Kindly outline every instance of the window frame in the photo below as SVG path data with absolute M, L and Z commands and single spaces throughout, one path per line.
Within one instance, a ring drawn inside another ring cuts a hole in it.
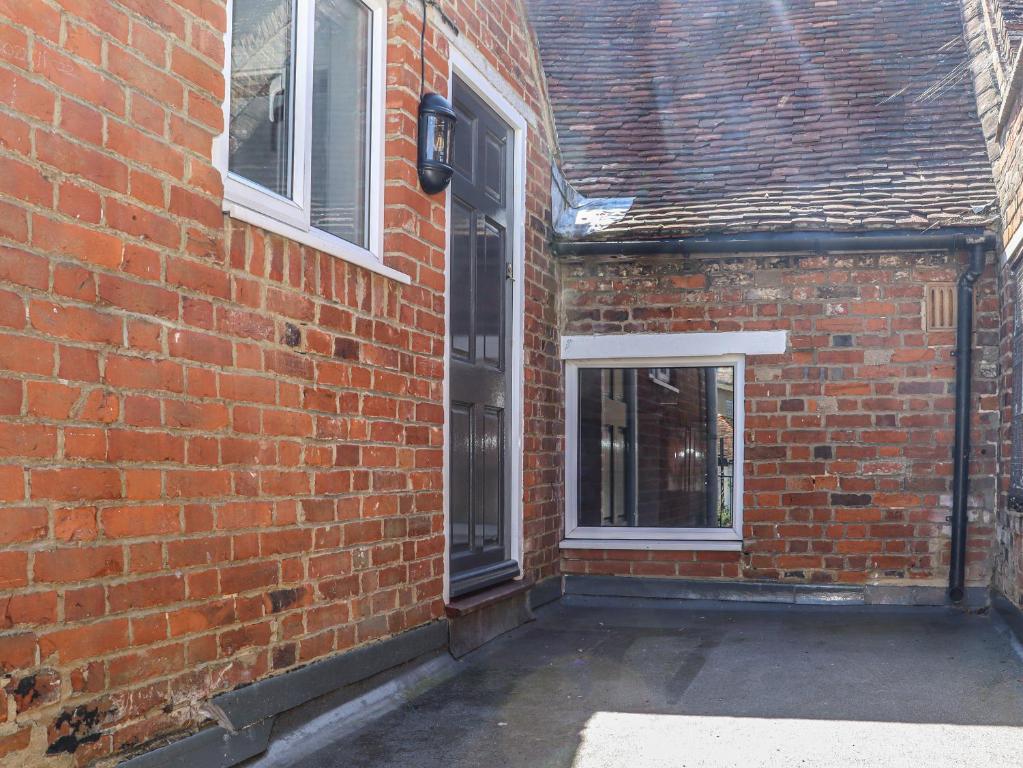
M 369 102 L 367 110 L 367 168 L 368 174 L 366 247 L 356 244 L 311 225 L 311 154 L 313 66 L 315 2 L 293 0 L 294 48 L 294 117 L 292 173 L 292 198 L 285 198 L 229 170 L 229 156 L 232 41 L 234 0 L 228 0 L 224 69 L 225 91 L 223 105 L 224 126 L 214 148 L 214 162 L 224 182 L 222 210 L 231 217 L 262 228 L 405 283 L 411 282 L 409 276 L 383 264 L 383 216 L 387 15 L 386 0 L 356 0 L 369 10 L 370 82 L 367 91 Z
M 738 550 L 742 549 L 743 533 L 744 441 L 745 401 L 744 389 L 747 354 L 782 354 L 787 346 L 787 331 L 756 331 L 749 332 L 659 334 L 629 334 L 594 336 L 565 336 L 562 340 L 562 356 L 565 368 L 565 533 L 560 547 L 564 549 Z M 658 367 L 733 367 L 734 417 L 732 526 L 728 528 L 636 528 L 580 526 L 578 521 L 579 401 L 579 370 L 589 368 L 654 368 Z

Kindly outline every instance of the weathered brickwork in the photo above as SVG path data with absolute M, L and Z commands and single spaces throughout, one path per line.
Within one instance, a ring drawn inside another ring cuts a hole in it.
M 1023 220 L 1023 164 L 1023 103 L 1018 98 L 1008 113 L 1002 135 L 1002 150 L 995 168 L 995 177 L 999 191 L 999 196 L 1003 201 L 1004 239 L 1008 242 L 1015 241 L 1020 231 L 1020 225 Z
M 419 2 L 389 2 L 385 185 L 385 263 L 411 276 L 409 287 L 221 215 L 222 178 L 211 163 L 212 141 L 222 130 L 225 5 L 222 0 L 0 0 L 0 664 L 0 766 L 84 765 L 141 749 L 203 723 L 200 706 L 210 695 L 430 621 L 443 614 L 444 526 L 442 510 L 445 196 L 427 198 L 418 188 L 415 169 L 415 119 L 419 90 Z M 459 44 L 510 85 L 532 120 L 527 141 L 525 468 L 525 571 L 537 579 L 556 573 L 561 487 L 561 404 L 554 279 L 548 257 L 549 135 L 530 35 L 517 0 L 445 2 L 445 11 L 460 26 Z M 435 15 L 427 38 L 427 88 L 447 92 L 449 35 Z
M 999 227 L 1003 242 L 1015 251 L 1019 248 L 1015 242 L 1023 216 L 1023 134 L 1023 111 L 1020 98 L 1023 71 L 1016 72 L 1013 67 L 1020 39 L 1018 26 L 1005 23 L 1002 0 L 963 0 L 965 37 L 970 55 L 978 112 L 991 163 L 997 196 L 995 213 L 1000 214 Z
M 1018 605 L 1023 605 L 1023 512 L 1018 505 L 1010 503 L 1011 462 L 1013 453 L 1012 424 L 1015 410 L 1013 403 L 1018 400 L 1013 379 L 1013 340 L 1015 317 L 1018 311 L 1016 291 L 1010 267 L 1000 269 L 1001 331 L 999 380 L 1000 436 L 1000 456 L 997 476 L 998 486 L 995 539 L 992 554 L 992 586 Z
M 591 333 L 786 330 L 790 336 L 787 354 L 746 359 L 744 545 L 742 553 L 692 552 L 564 551 L 565 572 L 858 583 L 944 583 L 947 573 L 953 427 L 954 331 L 926 332 L 922 323 L 925 284 L 955 281 L 963 265 L 959 255 L 864 255 L 841 256 L 789 256 L 702 260 L 671 259 L 567 264 L 563 267 L 563 308 L 566 333 Z M 999 314 L 993 267 L 978 284 L 968 575 L 971 584 L 989 583 L 988 552 L 993 538 L 996 454 L 999 422 L 997 380 Z
M 1000 262 L 999 285 L 1001 308 L 1000 387 L 1001 438 L 997 478 L 999 487 L 992 585 L 1018 604 L 1023 605 L 1023 512 L 1010 506 L 1008 493 L 1011 471 L 1013 402 L 1019 397 L 1014 395 L 1012 341 L 1015 305 L 1014 275 L 1020 258 L 1023 211 L 1023 106 L 1019 93 L 1023 71 L 1013 68 L 1020 37 L 1019 10 L 1016 3 L 1006 3 L 1001 0 L 963 0 L 966 39 L 970 49 L 973 80 L 977 96 L 978 110 L 991 161 L 997 195 L 996 210 L 1004 257 Z
M 446 210 L 444 196 L 424 197 L 415 178 L 415 125 L 419 91 L 420 0 L 388 0 L 383 261 L 412 278 L 408 286 L 222 215 L 222 179 L 211 161 L 213 140 L 222 130 L 225 0 L 0 0 L 0 768 L 108 764 L 208 723 L 202 704 L 215 694 L 431 621 L 443 613 L 444 533 L 443 464 Z M 524 571 L 534 579 L 566 572 L 830 582 L 943 583 L 947 564 L 952 428 L 952 332 L 925 333 L 920 324 L 924 284 L 955 281 L 962 263 L 955 255 L 772 257 L 553 265 L 549 252 L 552 133 L 535 47 L 519 0 L 444 0 L 443 11 L 460 29 L 456 36 L 433 9 L 426 41 L 426 88 L 446 94 L 452 47 L 502 82 L 529 122 L 526 157 L 523 497 Z M 744 552 L 558 551 L 563 501 L 563 399 L 558 329 L 574 333 L 787 329 L 789 353 L 751 359 L 747 370 Z M 972 584 L 988 583 L 988 550 L 997 537 L 996 581 L 1007 594 L 1023 595 L 1023 526 L 1004 504 L 1009 401 L 1008 295 L 1003 272 L 1001 316 L 993 271 L 978 287 L 969 575 Z M 1000 138 L 999 195 L 1010 236 L 1017 218 L 1018 116 Z M 995 482 L 1002 458 L 996 538 Z
M 1023 166 L 1023 103 L 1018 98 L 1008 112 L 1002 133 L 1001 150 L 995 169 L 997 185 L 1002 206 L 1003 225 L 1003 237 L 1006 243 L 1013 243 L 1018 257 L 1018 246 L 1015 241 L 1020 232 L 1020 227 L 1023 222 L 1023 176 L 1021 172 Z

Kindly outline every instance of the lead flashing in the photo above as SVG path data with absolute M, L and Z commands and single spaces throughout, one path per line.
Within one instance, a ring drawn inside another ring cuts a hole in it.
M 600 232 L 620 222 L 628 213 L 635 201 L 635 197 L 597 198 L 588 198 L 577 191 L 564 177 L 556 164 L 552 169 L 552 218 L 555 235 L 559 238 L 568 239 L 583 238 Z
M 232 734 L 221 727 L 208 728 L 193 735 L 141 755 L 119 764 L 119 768 L 229 768 L 265 751 L 268 745 L 273 723 L 273 719 L 267 719 Z
M 429 652 L 446 647 L 448 640 L 447 622 L 438 621 L 377 643 L 317 662 L 291 672 L 264 680 L 217 696 L 212 701 L 223 710 L 233 728 L 241 729 L 295 707 L 313 699 L 414 659 Z
M 749 582 L 678 579 L 625 576 L 587 576 L 565 575 L 565 597 L 570 602 L 592 599 L 642 599 L 715 601 L 812 605 L 914 606 L 918 607 L 950 605 L 945 589 L 937 586 L 859 585 L 826 585 L 771 582 Z M 988 603 L 987 589 L 980 587 L 971 587 L 966 590 L 965 604 L 970 607 L 982 607 Z

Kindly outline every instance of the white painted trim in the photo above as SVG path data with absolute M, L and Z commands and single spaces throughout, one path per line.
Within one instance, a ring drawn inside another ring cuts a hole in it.
M 295 86 L 293 123 L 295 127 L 292 148 L 292 198 L 305 217 L 299 226 L 309 229 L 311 190 L 311 148 L 312 116 L 315 32 L 315 2 L 303 2 L 299 0 L 294 4 L 295 12 L 294 18 L 295 28 L 294 74 Z
M 522 572 L 524 561 L 524 484 L 522 459 L 524 448 L 524 397 L 525 269 L 526 181 L 526 148 L 528 129 L 526 118 L 502 92 L 514 93 L 513 89 L 494 73 L 483 74 L 461 51 L 449 46 L 449 96 L 456 74 L 511 127 L 513 132 L 513 189 L 515 194 L 512 239 L 512 258 L 514 281 L 512 316 L 512 357 L 509 374 L 512 378 L 512 393 L 509 422 L 512 426 L 509 450 L 511 451 L 510 504 L 511 527 L 510 557 L 517 562 Z M 450 508 L 450 462 L 448 452 L 450 445 L 449 383 L 450 379 L 450 245 L 451 195 L 449 191 L 446 196 L 445 293 L 444 422 L 443 432 L 444 455 L 443 489 L 444 529 L 445 537 L 443 593 L 445 603 L 450 599 L 449 542 Z
M 1020 251 L 1021 245 L 1023 245 L 1023 226 L 1019 226 L 1010 241 L 1005 246 L 1002 255 L 1001 262 L 1003 265 L 1014 261 Z
M 281 235 L 298 242 L 406 285 L 411 284 L 411 276 L 401 271 L 387 266 L 369 252 L 347 241 L 317 229 L 304 230 L 290 226 L 244 206 L 225 202 L 226 211 L 231 217 Z
M 523 125 L 535 125 L 540 122 L 536 114 L 520 96 L 517 90 L 511 87 L 489 60 L 478 51 L 464 35 L 448 35 L 450 64 L 465 72 L 472 70 L 474 74 L 465 75 L 480 81 L 490 93 L 482 95 L 497 109 L 497 102 L 501 102 L 500 111 L 515 118 L 516 122 L 521 118 Z M 444 25 L 438 25 L 438 28 L 445 29 Z
M 611 339 L 605 351 L 614 357 L 593 357 L 567 360 L 565 366 L 565 539 L 590 542 L 585 548 L 627 549 L 632 548 L 685 549 L 699 548 L 711 541 L 738 543 L 741 548 L 743 529 L 745 382 L 745 356 L 741 354 L 700 355 L 671 357 L 647 357 L 623 354 L 623 342 L 630 335 L 570 338 Z M 691 528 L 604 528 L 578 525 L 578 386 L 579 370 L 583 368 L 646 367 L 699 367 L 712 366 L 732 366 L 734 415 L 732 527 L 725 529 Z M 663 334 L 674 339 L 668 348 L 683 350 L 706 350 L 706 339 L 689 345 L 679 338 L 687 334 Z M 742 331 L 728 334 L 731 347 L 764 347 L 763 343 L 741 342 Z M 599 351 L 599 344 L 584 347 L 591 355 Z M 694 336 L 721 336 L 725 334 L 688 334 Z M 637 541 L 652 545 L 638 547 Z M 658 350 L 663 356 L 665 349 L 662 345 Z
M 715 541 L 709 540 L 606 540 L 575 538 L 562 540 L 559 545 L 561 550 L 574 549 L 624 550 L 645 551 L 742 551 L 742 540 Z
M 223 36 L 224 58 L 222 70 L 225 93 L 222 105 L 222 133 L 214 138 L 212 148 L 212 164 L 220 174 L 226 188 L 229 164 L 229 130 L 230 110 L 233 12 L 234 0 L 226 0 L 225 12 L 226 16 L 226 28 Z
M 387 49 L 388 41 L 387 29 L 388 9 L 387 0 L 363 0 L 373 11 L 371 35 L 371 95 L 370 126 L 368 136 L 370 141 L 369 158 L 370 187 L 367 196 L 369 208 L 367 229 L 368 249 L 373 256 L 382 262 L 384 254 L 384 196 L 385 192 L 386 112 Z
M 376 685 L 357 697 L 327 710 L 294 729 L 275 734 L 266 751 L 248 762 L 250 768 L 292 768 L 303 765 L 314 765 L 317 761 L 314 755 L 328 748 L 335 750 L 342 739 L 356 732 L 370 721 L 393 710 L 398 703 L 414 698 L 425 690 L 453 677 L 464 669 L 464 665 L 446 652 L 423 662 L 417 660 L 409 663 L 400 674 Z
M 225 177 L 224 196 L 222 210 L 233 217 L 232 211 L 237 208 L 243 208 L 262 216 L 267 223 L 266 228 L 278 234 L 289 236 L 284 228 L 288 227 L 305 232 L 309 232 L 307 211 L 296 201 L 276 194 L 253 183 L 246 179 L 228 171 Z
M 741 538 L 733 528 L 688 528 L 628 527 L 611 527 L 575 526 L 565 535 L 569 538 L 586 538 L 597 541 L 634 540 L 665 541 L 682 540 L 735 541 Z
M 309 149 L 312 118 L 312 107 L 314 28 L 314 4 L 306 2 L 294 2 L 295 41 L 295 82 L 292 181 L 292 198 L 285 198 L 229 172 L 229 137 L 231 70 L 231 24 L 234 0 L 228 0 L 227 12 L 228 28 L 224 36 L 225 54 L 224 69 L 225 87 L 223 133 L 214 141 L 213 160 L 222 177 L 224 185 L 223 211 L 230 216 L 292 239 L 406 284 L 412 281 L 404 273 L 383 265 L 383 233 L 386 53 L 387 0 L 358 0 L 371 11 L 370 31 L 370 103 L 367 116 L 368 136 L 367 247 L 363 247 L 311 226 L 309 201 L 311 196 L 311 153 Z
M 788 331 L 774 331 L 704 332 L 694 333 L 633 334 L 565 336 L 562 339 L 562 360 L 573 360 L 618 358 L 640 360 L 702 356 L 711 357 L 733 354 L 758 355 L 786 353 Z

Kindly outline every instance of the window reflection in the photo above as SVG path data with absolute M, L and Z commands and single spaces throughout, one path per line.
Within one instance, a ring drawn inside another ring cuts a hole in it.
M 232 35 L 229 149 L 229 167 L 232 172 L 285 197 L 291 196 L 291 180 L 293 105 L 293 83 L 292 60 L 293 37 L 292 0 L 243 0 L 234 4 Z
M 714 367 L 636 368 L 585 368 L 579 370 L 579 498 L 578 523 L 582 526 L 695 528 L 726 528 L 732 525 L 734 434 L 734 372 L 731 366 Z
M 312 97 L 311 225 L 357 245 L 367 246 L 367 196 L 369 183 L 368 162 L 368 118 L 370 71 L 370 37 L 371 12 L 359 0 L 318 0 L 315 7 L 315 32 Z

